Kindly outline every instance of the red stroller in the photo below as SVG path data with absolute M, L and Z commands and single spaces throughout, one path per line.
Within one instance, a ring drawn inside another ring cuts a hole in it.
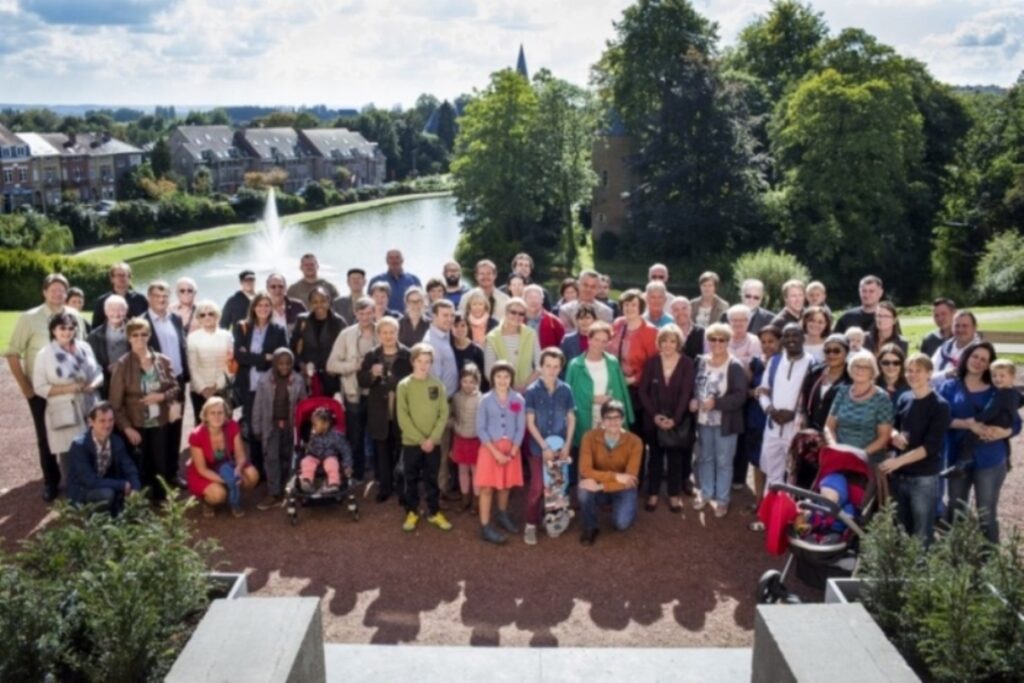
M 295 435 L 295 444 L 291 461 L 291 474 L 286 489 L 285 508 L 292 526 L 298 524 L 298 507 L 332 504 L 345 502 L 347 510 L 354 521 L 358 521 L 360 514 L 351 479 L 343 476 L 341 485 L 336 491 L 325 493 L 322 486 L 325 476 L 322 467 L 318 470 L 312 492 L 303 491 L 299 484 L 299 463 L 303 457 L 311 430 L 311 418 L 314 411 L 319 408 L 324 407 L 332 413 L 334 420 L 333 428 L 344 436 L 346 424 L 344 409 L 340 403 L 332 397 L 316 396 L 299 401 L 294 417 Z

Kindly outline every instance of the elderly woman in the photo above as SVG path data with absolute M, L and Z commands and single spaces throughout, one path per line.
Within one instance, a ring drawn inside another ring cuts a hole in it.
M 688 411 L 694 383 L 695 371 L 693 361 L 682 352 L 683 340 L 680 330 L 673 322 L 658 330 L 656 341 L 659 353 L 647 361 L 638 393 L 644 408 L 643 416 L 650 452 L 650 466 L 645 509 L 649 511 L 656 509 L 661 491 L 662 481 L 666 482 L 670 511 L 676 513 L 682 510 L 681 492 L 690 475 L 693 442 L 692 435 L 692 419 Z
M 691 300 L 694 321 L 696 325 L 706 328 L 711 324 L 721 319 L 728 309 L 729 303 L 716 294 L 720 281 L 719 276 L 710 270 L 701 274 L 699 278 L 700 296 Z
M 170 312 L 178 315 L 182 321 L 183 328 L 187 334 L 199 328 L 199 322 L 195 316 L 197 308 L 195 302 L 197 295 L 197 284 L 191 277 L 181 277 L 175 285 L 176 298 L 169 308 Z
M 471 340 L 482 348 L 485 346 L 487 334 L 497 327 L 499 323 L 490 313 L 490 303 L 487 297 L 482 291 L 474 289 L 467 293 L 464 297 L 466 303 L 465 310 L 465 315 L 471 334 Z
M 127 319 L 128 307 L 127 301 L 119 295 L 111 294 L 104 303 L 105 322 L 91 331 L 87 339 L 97 361 L 103 371 L 104 381 L 100 391 L 101 398 L 106 399 L 109 395 L 109 387 L 110 377 L 114 363 L 128 352 L 128 342 L 125 323 Z
M 620 296 L 620 305 L 624 315 L 613 322 L 613 334 L 608 349 L 619 361 L 628 386 L 633 394 L 634 409 L 636 409 L 636 390 L 642 381 L 644 369 L 649 359 L 657 355 L 658 351 L 656 340 L 658 335 L 657 327 L 643 318 L 646 308 L 646 303 L 638 289 L 629 289 Z
M 515 534 L 518 528 L 507 513 L 511 488 L 524 485 L 521 447 L 526 433 L 526 403 L 522 395 L 514 389 L 515 371 L 511 363 L 500 359 L 492 365 L 489 375 L 491 389 L 480 401 L 476 414 L 476 433 L 480 444 L 473 484 L 479 489 L 479 516 L 482 538 L 489 543 L 502 544 L 507 540 L 506 533 Z M 492 503 L 497 497 L 497 512 L 493 515 L 503 531 L 491 527 Z M 505 314 L 515 305 L 516 299 L 510 299 Z
M 692 316 L 692 305 L 688 299 L 680 296 L 675 298 L 669 306 L 674 322 L 681 332 L 684 341 L 682 352 L 694 361 L 704 352 L 704 328 L 693 323 Z
M 328 291 L 320 285 L 316 285 L 309 291 L 308 298 L 309 312 L 299 316 L 292 334 L 291 347 L 296 359 L 297 369 L 307 378 L 317 377 L 321 395 L 333 396 L 340 391 L 340 382 L 338 376 L 327 371 L 327 362 L 337 338 L 346 325 L 346 321 L 330 308 L 331 300 Z
M 809 306 L 804 312 L 801 318 L 800 323 L 805 335 L 804 351 L 810 355 L 818 363 L 825 361 L 823 349 L 825 340 L 831 333 L 831 316 L 826 310 L 818 306 Z
M 930 358 L 923 354 L 915 354 L 907 361 L 906 378 L 910 390 L 900 396 L 895 409 L 894 431 L 891 440 L 894 456 L 881 463 L 879 472 L 890 477 L 890 488 L 896 500 L 899 519 L 908 533 L 918 537 L 926 549 L 932 542 L 935 516 L 940 492 L 939 475 L 942 465 L 943 442 L 951 421 L 949 405 L 933 391 L 930 381 L 933 366 Z
M 895 409 L 900 397 L 910 389 L 905 377 L 904 366 L 906 357 L 903 351 L 898 345 L 888 344 L 878 351 L 878 361 L 880 372 L 876 383 L 885 390 Z
M 238 495 L 240 490 L 252 490 L 259 484 L 259 473 L 248 460 L 239 425 L 230 416 L 230 408 L 222 398 L 214 396 L 207 400 L 200 410 L 199 424 L 189 436 L 190 456 L 186 469 L 186 479 L 189 492 L 203 502 L 203 516 L 214 517 L 215 506 L 230 503 L 234 517 L 243 516 Z
M 198 327 L 187 336 L 187 350 L 190 372 L 190 395 L 196 424 L 200 423 L 200 415 L 203 407 L 207 400 L 224 390 L 229 380 L 228 362 L 233 358 L 233 339 L 231 333 L 219 327 L 220 310 L 216 303 L 210 300 L 203 300 L 196 305 L 195 317 Z
M 168 357 L 152 350 L 148 345 L 152 330 L 147 320 L 141 317 L 131 319 L 126 326 L 130 349 L 115 365 L 110 384 L 110 402 L 114 409 L 117 426 L 131 445 L 138 450 L 141 462 L 138 462 L 142 484 L 150 489 L 150 497 L 161 502 L 166 496 L 165 490 L 156 477 L 162 477 L 167 485 L 174 484 L 178 475 L 178 459 L 177 444 L 172 444 L 170 425 L 179 418 L 181 405 L 180 389 Z
M 976 434 L 979 438 L 973 450 L 973 464 L 966 471 L 965 477 L 949 479 L 948 490 L 950 503 L 947 509 L 947 517 L 951 521 L 956 512 L 967 506 L 972 488 L 983 531 L 987 539 L 993 543 L 999 543 L 998 505 L 1001 489 L 1008 470 L 1010 450 L 1009 437 L 1020 431 L 1021 423 L 1018 416 L 1012 429 L 984 425 L 972 419 L 982 410 L 995 394 L 989 366 L 997 357 L 992 343 L 982 341 L 968 346 L 963 352 L 956 378 L 943 382 L 938 393 L 949 403 L 952 419 L 946 440 L 946 463 L 956 461 L 960 445 L 968 430 Z
M 395 399 L 399 382 L 412 373 L 410 350 L 399 342 L 399 322 L 388 316 L 376 322 L 375 330 L 379 344 L 364 356 L 357 377 L 360 387 L 369 390 L 367 401 L 367 431 L 375 446 L 375 478 L 378 488 L 376 499 L 378 503 L 386 501 L 394 491 L 393 472 L 400 453 L 401 441 L 395 409 Z
M 497 361 L 505 361 L 511 364 L 515 371 L 515 376 L 520 383 L 515 386 L 516 391 L 522 393 L 539 375 L 540 348 L 537 333 L 525 323 L 527 311 L 525 302 L 519 298 L 511 298 L 506 302 L 503 323 L 487 334 L 484 350 L 484 366 L 486 374 L 490 377 L 491 371 Z
M 875 384 L 879 373 L 876 359 L 870 352 L 862 351 L 851 355 L 847 362 L 851 383 L 849 387 L 841 389 L 835 396 L 825 427 L 824 435 L 827 443 L 847 445 L 864 450 L 873 464 L 878 465 L 885 456 L 892 430 L 893 416 L 893 405 L 886 391 Z
M 741 362 L 729 353 L 728 346 L 731 341 L 732 329 L 727 324 L 716 323 L 707 328 L 705 336 L 710 352 L 697 360 L 694 397 L 690 402 L 690 411 L 697 414 L 698 433 L 701 445 L 698 466 L 701 494 L 694 500 L 694 509 L 701 510 L 710 503 L 716 516 L 720 518 L 728 515 L 735 454 L 739 435 L 744 431 L 744 409 L 748 395 L 749 381 L 748 373 Z
M 430 326 L 430 318 L 425 313 L 425 305 L 426 295 L 423 289 L 417 286 L 411 286 L 406 292 L 404 296 L 405 312 L 400 321 L 398 336 L 398 340 L 403 346 L 410 348 L 423 340 Z
M 902 336 L 896 307 L 889 301 L 880 301 L 875 312 L 875 327 L 868 334 L 865 340 L 865 348 L 879 355 L 883 347 L 890 344 L 898 346 L 905 356 L 908 351 L 908 341 Z
M 88 343 L 76 339 L 79 318 L 72 313 L 62 312 L 51 317 L 48 325 L 51 341 L 36 355 L 32 376 L 34 393 L 46 400 L 45 419 L 47 438 L 52 453 L 57 454 L 63 476 L 68 479 L 68 455 L 72 443 L 85 429 L 87 415 L 103 382 L 103 373 Z
M 730 307 L 726 313 L 727 321 L 731 329 L 731 340 L 728 347 L 728 352 L 735 358 L 740 361 L 744 368 L 749 371 L 752 360 L 761 356 L 760 339 L 749 331 L 750 315 L 750 309 L 741 303 Z M 711 352 L 710 346 L 706 343 L 706 352 Z

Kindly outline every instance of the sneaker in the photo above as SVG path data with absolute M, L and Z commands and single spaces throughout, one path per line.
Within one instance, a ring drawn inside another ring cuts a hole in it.
M 743 483 L 733 483 L 732 486 L 732 490 L 737 491 L 741 491 L 745 488 L 745 484 Z
M 692 506 L 694 510 L 703 510 L 707 505 L 707 501 L 698 493 L 693 501 Z
M 442 512 L 438 511 L 437 513 L 428 517 L 426 521 L 444 531 L 449 531 L 453 528 L 451 524 L 445 517 Z
M 524 531 L 524 542 L 528 545 L 537 545 L 536 525 L 527 524 Z
M 283 499 L 284 498 L 280 496 L 269 495 L 257 504 L 257 509 L 261 511 L 266 511 L 281 506 Z
M 713 506 L 714 508 L 714 514 L 716 518 L 724 518 L 728 514 L 729 508 L 728 504 L 717 503 Z
M 419 516 L 416 512 L 410 511 L 407 514 L 402 527 L 403 531 L 410 532 L 414 531 L 419 520 Z
M 518 529 L 516 525 L 511 519 L 506 511 L 498 510 L 495 515 L 495 519 L 500 527 L 510 534 L 514 534 L 517 533 Z
M 333 495 L 339 492 L 340 486 L 336 484 L 326 484 L 321 489 L 320 493 L 324 495 Z
M 232 516 L 236 518 L 240 518 L 245 516 L 245 511 L 238 507 L 234 507 L 231 511 Z
M 507 537 L 501 532 L 497 530 L 489 524 L 481 527 L 481 537 L 486 541 L 493 544 L 498 545 L 504 544 L 507 540 Z
M 313 492 L 313 480 L 303 478 L 299 480 L 299 484 L 298 487 L 300 492 L 309 494 Z

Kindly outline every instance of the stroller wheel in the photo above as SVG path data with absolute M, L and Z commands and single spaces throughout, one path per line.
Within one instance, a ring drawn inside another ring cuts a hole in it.
M 295 513 L 289 515 L 289 519 L 290 523 L 292 526 L 296 526 L 298 523 L 298 515 Z
M 358 509 L 351 512 L 351 517 L 354 522 L 358 522 L 360 519 L 360 513 Z
M 775 604 L 781 602 L 788 602 L 789 593 L 782 582 L 782 576 L 780 572 L 776 570 L 769 570 L 763 574 L 758 583 L 757 602 L 760 604 Z

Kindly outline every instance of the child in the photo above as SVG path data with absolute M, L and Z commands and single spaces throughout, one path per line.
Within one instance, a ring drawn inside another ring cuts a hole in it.
M 477 501 L 478 490 L 474 482 L 474 478 L 480 442 L 476 435 L 476 413 L 481 397 L 480 386 L 481 376 L 477 365 L 471 362 L 463 366 L 460 372 L 460 389 L 453 398 L 452 411 L 453 441 L 451 451 L 451 458 L 458 466 L 460 491 L 462 496 L 460 511 L 472 510 L 475 515 L 478 505 Z
M 322 465 L 326 475 L 327 483 L 320 492 L 324 494 L 334 494 L 340 490 L 342 465 L 347 479 L 352 475 L 353 458 L 351 449 L 347 441 L 341 433 L 334 429 L 334 415 L 326 407 L 318 407 L 311 416 L 311 432 L 304 456 L 300 462 L 301 473 L 299 485 L 302 492 L 313 493 L 313 482 L 318 468 Z
M 855 326 L 851 326 L 845 330 L 845 335 L 849 343 L 849 354 L 851 355 L 862 350 L 863 348 L 866 335 L 862 328 Z
M 831 311 L 826 302 L 827 294 L 825 285 L 819 281 L 813 281 L 807 285 L 805 292 L 807 300 L 807 307 L 816 306 L 822 308 L 831 317 Z
M 265 374 L 257 384 L 253 406 L 252 428 L 255 437 L 260 439 L 263 449 L 268 491 L 268 496 L 256 506 L 260 510 L 267 510 L 279 505 L 283 500 L 285 483 L 288 478 L 291 458 L 290 453 L 293 446 L 292 426 L 293 418 L 298 401 L 306 396 L 306 386 L 303 377 L 294 370 L 294 356 L 290 349 L 282 346 L 272 354 L 272 371 Z
M 812 533 L 821 535 L 823 541 L 838 539 L 848 527 L 840 518 L 818 512 L 803 511 L 794 522 L 794 528 L 802 536 Z M 849 498 L 849 485 L 845 476 L 840 473 L 832 473 L 822 478 L 819 487 L 820 495 L 837 504 L 840 509 L 852 518 L 857 513 Z
M 975 424 L 1004 428 L 1012 427 L 1016 416 L 1020 408 L 1022 397 L 1014 385 L 1016 368 L 1012 361 L 1005 359 L 997 359 L 991 363 L 990 368 L 994 394 L 979 414 L 968 421 L 970 425 L 965 429 L 957 451 L 957 462 L 942 474 L 960 478 L 973 463 L 973 452 L 978 442 L 978 437 L 970 428 Z

